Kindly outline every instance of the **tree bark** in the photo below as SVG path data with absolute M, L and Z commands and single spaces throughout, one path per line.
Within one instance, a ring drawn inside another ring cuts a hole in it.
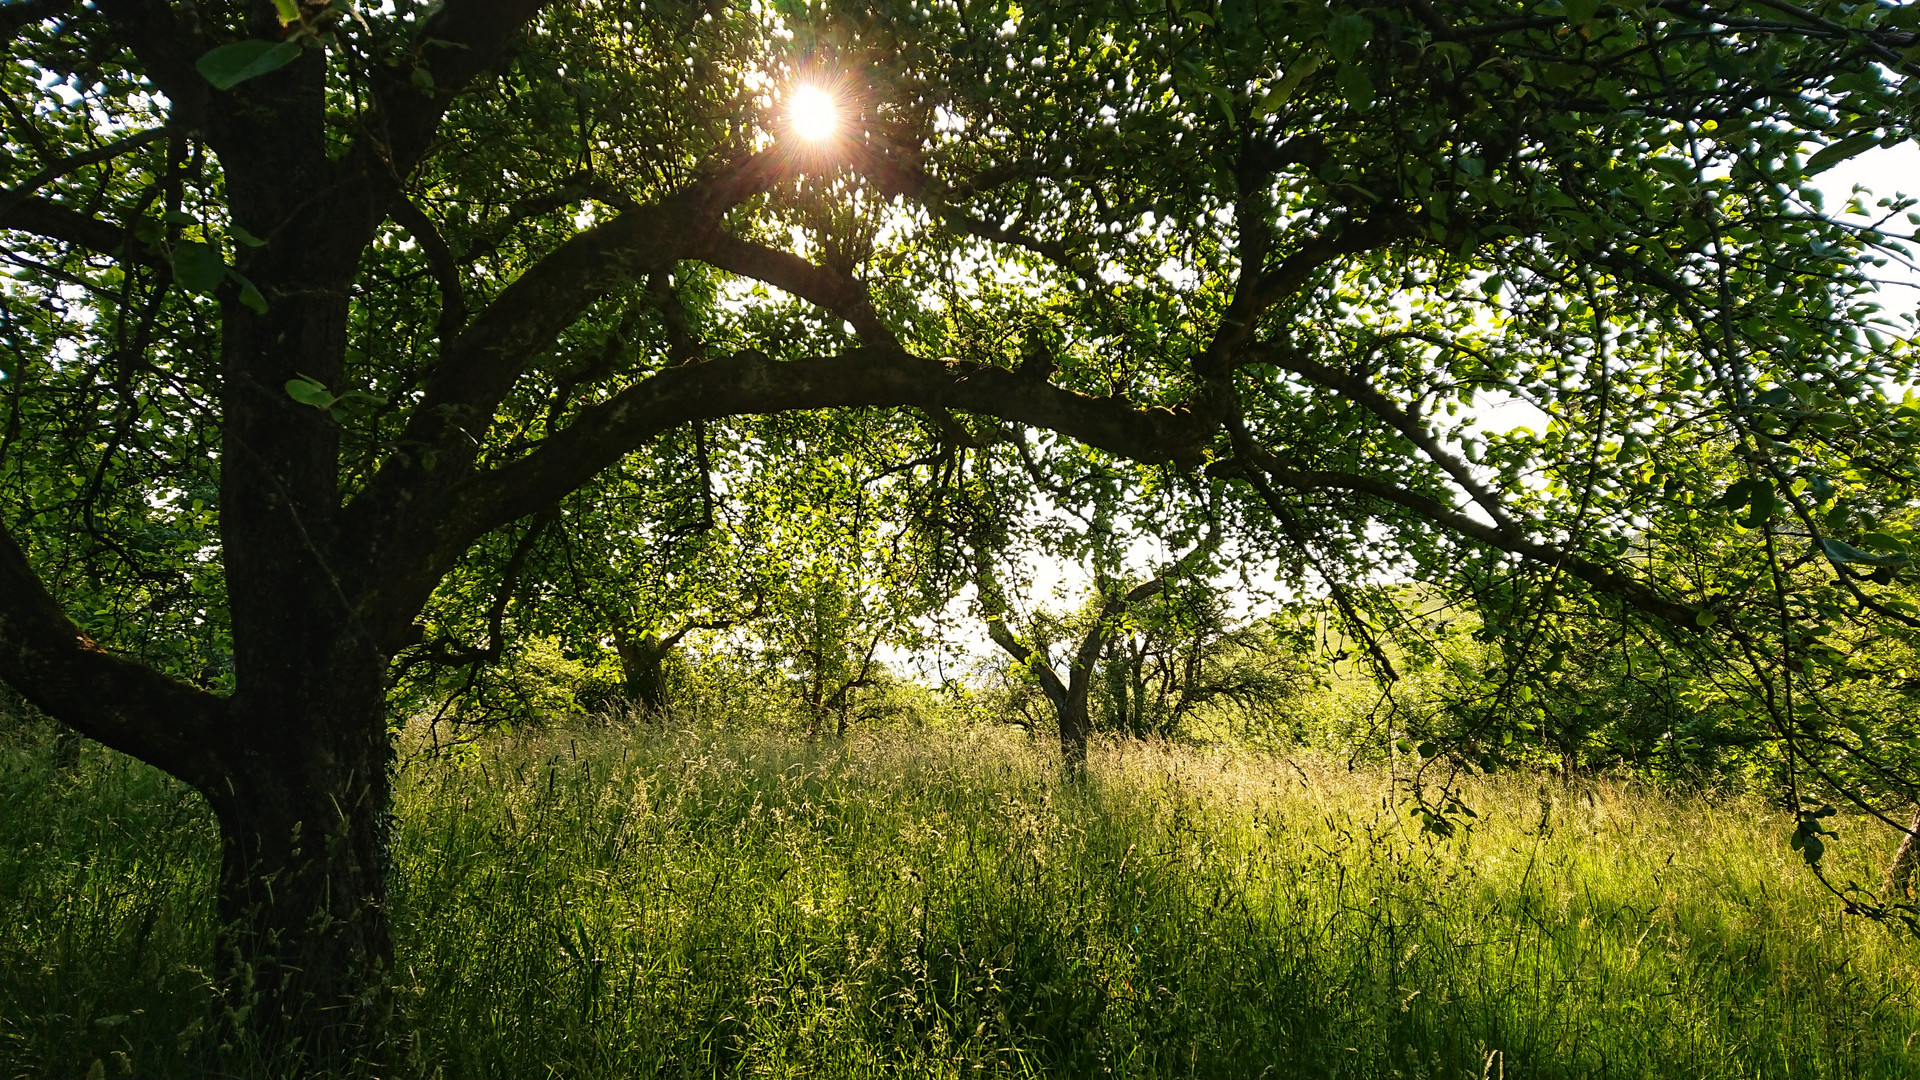
M 220 824 L 222 847 L 217 903 L 222 928 L 218 958 L 219 985 L 235 1029 L 228 1037 L 272 1063 L 324 1068 L 377 1060 L 390 1011 L 388 979 L 394 953 L 387 904 L 387 835 L 391 811 L 390 750 L 379 665 L 362 663 L 321 667 L 332 685 L 297 701 L 280 694 L 260 696 L 235 717 L 237 729 L 256 733 L 236 746 L 228 780 L 205 791 Z
M 1076 779 L 1083 777 L 1087 759 L 1091 722 L 1089 708 L 1090 670 L 1077 665 L 1070 674 L 1070 683 L 1063 701 L 1057 703 L 1060 742 L 1063 766 L 1069 777 Z
M 1920 807 L 1916 807 L 1915 812 L 1901 843 L 1887 869 L 1884 890 L 1892 899 L 1904 901 L 1911 897 L 1910 886 L 1916 863 L 1920 863 Z

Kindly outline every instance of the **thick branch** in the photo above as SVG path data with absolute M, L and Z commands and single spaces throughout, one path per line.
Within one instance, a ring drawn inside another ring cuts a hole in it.
M 198 127 L 204 118 L 210 87 L 194 67 L 196 60 L 216 43 L 201 30 L 190 6 L 178 6 L 159 0 L 98 0 L 96 8 L 115 27 L 114 39 L 132 49 L 144 69 L 141 73 L 165 94 L 171 104 L 173 119 L 190 127 Z
M 107 651 L 84 634 L 45 587 L 10 532 L 0 524 L 0 677 L 50 717 L 96 740 L 155 765 L 190 782 L 203 785 L 220 774 L 213 750 L 225 743 L 220 733 L 223 708 L 218 698 Z
M 1092 398 L 989 365 L 926 360 L 885 348 L 864 348 L 836 356 L 778 363 L 752 352 L 664 369 L 602 404 L 583 410 L 573 424 L 526 458 L 462 485 L 444 512 L 448 526 L 481 531 L 538 509 L 667 429 L 694 420 L 795 410 L 868 406 L 959 409 L 1058 432 L 1086 444 L 1143 463 L 1199 464 L 1219 420 L 1203 410 L 1138 409 L 1119 398 Z
M 1058 713 L 1064 715 L 1069 707 L 1069 689 L 1053 668 L 1050 657 L 1021 641 L 1006 624 L 1005 617 L 1008 606 L 1003 589 L 993 571 L 987 553 L 976 549 L 974 553 L 976 586 L 980 594 L 990 638 L 1037 678 L 1043 691 Z
M 391 209 L 395 221 L 411 235 L 420 247 L 441 294 L 442 305 L 436 333 L 443 349 L 448 348 L 459 334 L 466 322 L 466 309 L 458 265 L 451 249 L 427 215 L 402 193 L 394 198 Z
M 1132 607 L 1160 593 L 1170 581 L 1191 571 L 1194 565 L 1216 549 L 1220 538 L 1215 525 L 1198 545 L 1154 576 L 1125 593 L 1108 597 L 1103 604 L 1097 619 L 1084 636 L 1077 651 L 1071 673 L 1075 683 L 1080 684 L 1088 677 L 1110 631 L 1110 621 L 1128 612 Z
M 1044 240 L 998 226 L 951 207 L 943 206 L 935 208 L 941 220 L 957 232 L 993 242 L 1020 248 L 1032 252 L 1077 275 L 1085 273 L 1084 260 L 1076 259 L 1072 251 L 1063 244 Z
M 988 617 L 987 623 L 989 635 L 999 646 L 1033 674 L 1040 683 L 1044 693 L 1057 710 L 1064 712 L 1068 706 L 1069 692 L 1047 659 L 1018 639 L 1006 625 L 1002 615 Z
M 22 231 L 112 257 L 120 257 L 127 246 L 128 233 L 123 228 L 35 195 L 26 195 L 0 213 L 0 229 Z
M 658 204 L 636 208 L 570 238 L 521 275 L 472 320 L 466 331 L 446 349 L 420 403 L 414 410 L 401 442 L 434 450 L 449 473 L 471 458 L 497 406 L 530 360 L 593 303 L 616 288 L 670 266 L 706 241 L 723 213 L 773 182 L 775 171 L 771 158 L 756 157 Z M 393 478 L 383 476 L 370 491 L 382 491 Z
M 413 171 L 428 150 L 444 112 L 454 97 L 466 90 L 475 79 L 501 62 L 507 46 L 544 7 L 548 0 L 447 0 L 416 30 L 410 64 L 373 66 L 375 106 L 366 120 L 352 156 L 359 168 L 397 184 Z M 414 70 L 426 72 L 425 87 L 415 82 Z
M 1195 370 L 1204 377 L 1218 376 L 1248 361 L 1241 348 L 1251 340 L 1261 316 L 1274 304 L 1302 289 L 1322 267 L 1342 256 L 1368 251 L 1395 241 L 1405 235 L 1407 222 L 1398 216 L 1346 224 L 1313 237 L 1272 267 L 1254 276 L 1243 270 L 1242 280 L 1213 340 L 1194 362 Z

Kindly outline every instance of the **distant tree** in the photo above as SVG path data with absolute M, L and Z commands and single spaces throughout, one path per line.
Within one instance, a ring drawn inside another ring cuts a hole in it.
M 1135 605 L 1107 638 L 1100 662 L 1100 696 L 1095 725 L 1136 738 L 1173 738 L 1194 715 L 1232 710 L 1242 713 L 1275 712 L 1319 682 L 1296 635 L 1282 633 L 1272 620 L 1264 619 L 1237 626 L 1225 606 L 1219 583 L 1187 579 L 1173 583 L 1147 602 Z
M 1129 588 L 1101 577 L 1096 579 L 1096 593 L 1082 626 L 1063 635 L 1067 651 L 1058 661 L 1053 654 L 1053 633 L 1019 635 L 1008 625 L 1009 602 L 985 552 L 976 553 L 976 582 L 982 613 L 991 639 L 1037 682 L 1053 709 L 1064 764 L 1069 773 L 1078 774 L 1084 766 L 1093 725 L 1089 701 L 1100 656 L 1124 625 L 1122 620 L 1144 602 L 1163 593 L 1171 583 L 1196 572 L 1217 546 L 1218 534 L 1215 530 L 1201 543 L 1149 579 Z

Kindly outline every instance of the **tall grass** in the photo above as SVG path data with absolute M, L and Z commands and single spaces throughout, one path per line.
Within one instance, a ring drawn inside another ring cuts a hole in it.
M 996 731 L 904 732 L 812 747 L 773 737 L 584 728 L 482 742 L 451 761 L 416 761 L 402 773 L 394 845 L 401 1019 L 388 1075 L 460 1077 L 742 1076 L 1889 1077 L 1920 1075 L 1920 946 L 1901 934 L 1842 914 L 1787 848 L 1788 822 L 1757 804 L 1677 800 L 1612 784 L 1484 778 L 1464 792 L 1480 816 L 1470 832 L 1444 841 L 1418 835 L 1382 776 L 1320 764 L 1121 745 L 1096 754 L 1084 784 L 1062 783 L 1048 750 Z M 213 840 L 204 812 L 175 786 L 100 750 L 60 777 L 44 744 L 27 738 L 6 750 L 0 785 L 0 1075 L 197 1075 L 191 1054 L 212 1002 L 204 980 Z M 1838 875 L 1865 876 L 1880 850 L 1850 849 L 1846 832 L 1830 856 Z

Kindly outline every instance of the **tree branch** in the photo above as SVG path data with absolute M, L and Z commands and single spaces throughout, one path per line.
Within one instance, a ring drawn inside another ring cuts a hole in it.
M 1193 564 L 1204 558 L 1217 548 L 1220 538 L 1217 525 L 1210 525 L 1208 534 L 1199 544 L 1154 576 L 1121 595 L 1108 597 L 1104 602 L 1097 618 L 1084 636 L 1076 654 L 1072 674 L 1076 682 L 1081 681 L 1091 669 L 1109 633 L 1108 623 L 1163 590 L 1171 579 L 1189 572 Z
M 223 702 L 214 696 L 134 662 L 108 652 L 85 635 L 47 589 L 6 527 L 0 524 L 0 676 L 47 715 L 89 737 L 155 765 L 201 787 L 222 774 L 214 750 L 223 745 Z
M 1234 297 L 1206 349 L 1193 361 L 1196 372 L 1206 378 L 1221 375 L 1248 361 L 1241 348 L 1251 340 L 1261 316 L 1278 301 L 1302 289 L 1323 266 L 1344 255 L 1361 253 L 1390 243 L 1406 235 L 1407 222 L 1398 216 L 1350 223 L 1315 236 L 1272 268 L 1254 275 L 1245 267 Z
M 120 257 L 127 248 L 128 234 L 124 228 L 35 195 L 26 195 L 0 213 L 0 229 L 31 233 L 56 242 L 68 244 L 111 257 Z
M 717 232 L 695 247 L 689 254 L 716 267 L 772 285 L 830 311 L 852 325 L 860 336 L 877 345 L 899 348 L 897 339 L 875 312 L 865 285 L 850 275 L 839 274 L 787 252 Z
M 1550 567 L 1559 567 L 1603 593 L 1619 597 L 1640 610 L 1673 626 L 1699 632 L 1696 609 L 1668 599 L 1647 585 L 1576 554 L 1534 541 L 1473 519 L 1433 497 L 1411 491 L 1381 479 L 1334 471 L 1297 469 L 1287 465 L 1269 451 L 1253 449 L 1250 460 L 1223 463 L 1208 470 L 1215 475 L 1231 475 L 1239 468 L 1256 468 L 1277 483 L 1296 490 L 1347 490 L 1365 493 L 1400 506 L 1449 530 Z
M 442 476 L 458 475 L 470 461 L 499 401 L 504 398 L 528 361 L 578 318 L 587 306 L 619 287 L 667 268 L 706 241 L 724 212 L 770 185 L 777 175 L 776 159 L 760 154 L 655 205 L 636 208 L 573 236 L 528 269 L 473 318 L 466 331 L 447 347 L 402 436 L 402 444 L 433 450 Z M 407 462 L 399 457 L 389 459 L 367 494 L 390 499 Z
M 1043 692 L 1058 712 L 1063 713 L 1068 709 L 1069 690 L 1052 667 L 1051 658 L 1021 641 L 1006 625 L 1005 616 L 1008 606 L 1004 592 L 985 553 L 976 548 L 974 554 L 976 586 L 980 593 L 989 635 L 994 642 L 1036 677 Z
M 1268 363 L 1307 378 L 1320 385 L 1335 390 L 1364 407 L 1399 432 L 1447 472 L 1476 503 L 1481 506 L 1503 531 L 1517 535 L 1520 530 L 1507 513 L 1501 501 L 1474 477 L 1467 463 L 1442 447 L 1417 416 L 1401 408 L 1364 379 L 1313 360 L 1294 349 L 1269 342 L 1261 342 L 1244 351 L 1247 361 Z
M 143 66 L 142 74 L 165 94 L 172 106 L 174 119 L 189 127 L 203 126 L 211 87 L 194 67 L 197 59 L 217 43 L 202 30 L 191 7 L 174 5 L 161 0 L 97 0 L 97 9 L 115 29 L 114 39 L 130 48 Z
M 169 135 L 169 128 L 162 126 L 65 158 L 42 169 L 0 196 L 0 220 L 5 220 L 10 212 L 43 186 L 78 169 L 110 160 Z
M 393 65 L 378 64 L 371 67 L 375 105 L 366 118 L 349 158 L 371 177 L 384 177 L 397 188 L 425 156 L 447 106 L 479 76 L 501 62 L 507 46 L 546 5 L 549 0 L 445 0 L 414 34 L 409 64 Z M 414 82 L 415 70 L 426 72 L 425 87 Z
M 403 193 L 396 196 L 391 205 L 391 212 L 396 223 L 406 230 L 420 246 L 441 294 L 442 305 L 437 327 L 437 334 L 443 350 L 451 347 L 466 323 L 466 309 L 457 261 L 451 249 L 434 224 L 421 209 Z
M 1094 447 L 1147 464 L 1199 465 L 1219 421 L 1209 410 L 1137 409 L 1122 399 L 1089 397 L 982 363 L 929 361 L 887 348 L 864 348 L 833 356 L 777 363 L 753 352 L 681 365 L 658 372 L 606 402 L 582 410 L 573 423 L 523 459 L 463 483 L 449 492 L 448 502 L 430 512 L 416 503 L 411 520 L 453 530 L 439 542 L 462 549 L 475 533 L 535 511 L 662 432 L 692 420 L 796 410 L 868 406 L 960 409 L 1055 431 Z

